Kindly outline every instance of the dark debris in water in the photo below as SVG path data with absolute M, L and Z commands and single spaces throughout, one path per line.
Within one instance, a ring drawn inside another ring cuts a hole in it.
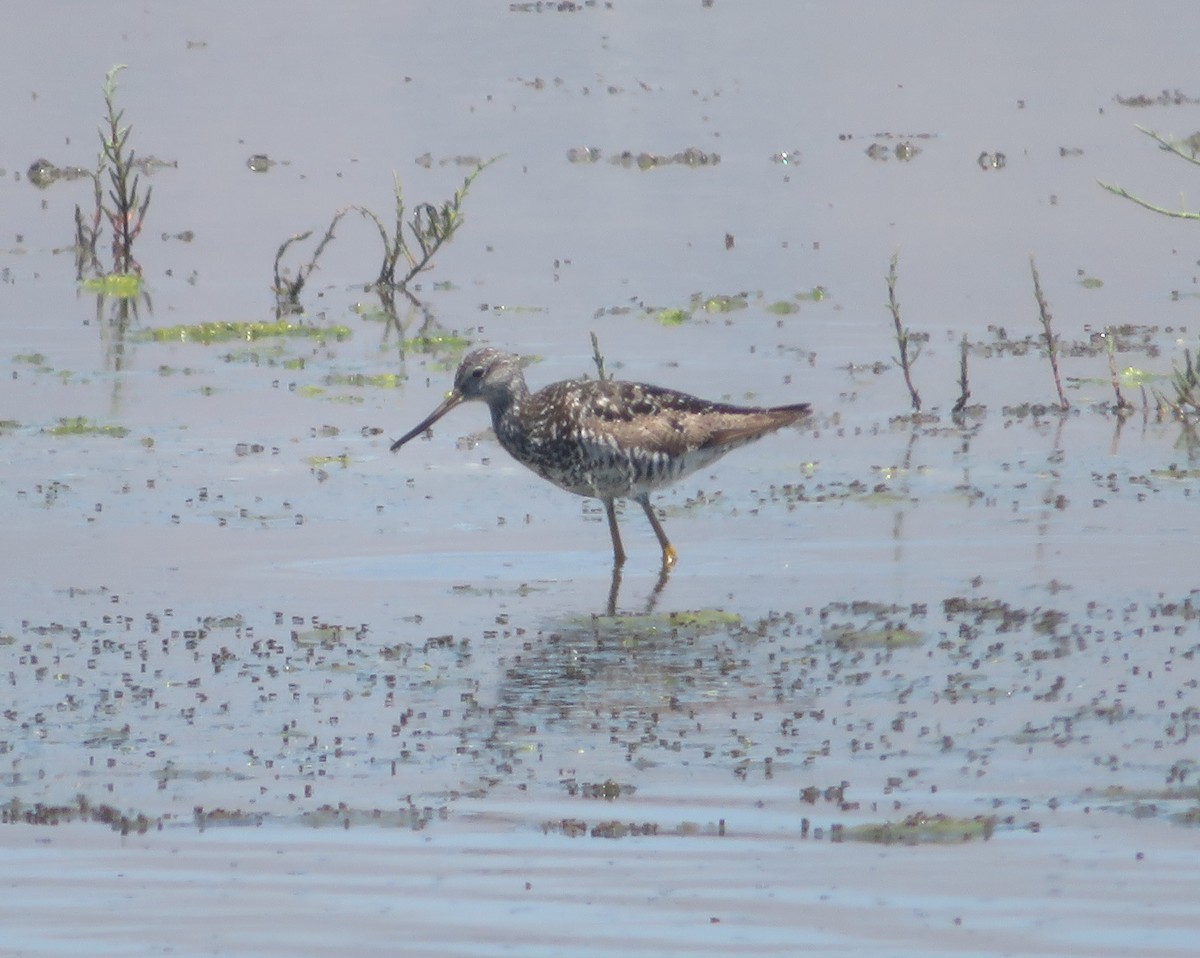
M 924 844 L 962 843 L 976 839 L 989 840 L 996 829 L 997 820 L 995 816 L 976 816 L 969 818 L 960 818 L 939 813 L 931 814 L 917 812 L 907 816 L 900 821 L 858 825 L 853 827 L 836 829 L 833 841 L 853 840 L 887 845 L 900 843 L 909 845 Z
M 1186 824 L 1195 819 L 1197 767 L 1189 744 L 1200 731 L 1200 709 L 1195 704 L 1197 593 L 1115 605 L 1085 600 L 1059 585 L 1028 606 L 988 595 L 977 580 L 971 589 L 928 602 L 844 601 L 771 613 L 753 621 L 721 609 L 575 618 L 536 626 L 507 611 L 475 633 L 424 631 L 411 609 L 397 622 L 346 622 L 297 611 L 265 616 L 210 610 L 185 623 L 174 609 L 130 607 L 128 597 L 101 589 L 74 590 L 60 602 L 103 613 L 22 621 L 4 638 L 10 694 L 0 718 L 0 752 L 24 756 L 3 783 L 6 822 L 100 821 L 126 833 L 173 825 L 209 827 L 296 821 L 319 827 L 377 826 L 423 828 L 494 798 L 536 795 L 543 802 L 611 804 L 621 816 L 568 813 L 542 827 L 603 838 L 720 833 L 658 811 L 664 788 L 701 795 L 706 808 L 734 782 L 760 784 L 783 828 L 801 837 L 912 843 L 988 838 L 996 826 L 1033 829 L 1031 791 L 1044 811 L 1092 808 Z M 978 784 L 945 807 L 931 807 L 930 796 L 959 794 L 967 779 Z M 88 795 L 65 801 L 53 793 L 83 781 Z M 1021 778 L 1008 777 L 1004 759 L 1021 753 Z M 993 806 L 983 818 L 969 809 L 985 795 Z M 176 815 L 181 800 L 195 812 Z
M 509 11 L 516 13 L 575 13 L 597 9 L 611 9 L 612 5 L 611 0 L 606 0 L 602 3 L 598 0 L 532 0 L 532 2 L 514 2 L 509 4 Z
M 1155 94 L 1114 94 L 1113 98 L 1115 102 L 1122 106 L 1129 107 L 1179 106 L 1200 103 L 1200 98 L 1193 97 L 1177 88 L 1173 90 L 1163 90 Z
M 646 151 L 623 150 L 610 156 L 608 161 L 613 165 L 629 169 L 650 170 L 672 165 L 677 165 L 695 168 L 714 166 L 720 163 L 720 155 L 693 147 L 689 147 L 681 151 L 671 154 L 658 154 Z M 600 147 L 574 147 L 567 151 L 566 157 L 569 162 L 579 165 L 593 164 L 599 161 L 604 154 Z
M 26 804 L 14 798 L 0 806 L 0 823 L 46 826 L 55 826 L 77 821 L 102 824 L 123 835 L 144 834 L 152 829 L 162 830 L 164 818 L 131 812 L 127 813 L 107 804 L 94 804 L 81 794 L 72 804 L 54 805 L 37 802 Z

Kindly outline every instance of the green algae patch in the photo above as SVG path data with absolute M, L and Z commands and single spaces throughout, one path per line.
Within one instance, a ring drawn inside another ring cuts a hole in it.
M 344 340 L 352 334 L 350 328 L 344 325 L 312 326 L 280 319 L 274 321 L 256 322 L 220 321 L 151 328 L 139 334 L 143 341 L 164 342 L 190 342 L 208 344 L 236 341 L 255 341 L 267 338 L 302 338 L 322 340 Z
M 135 274 L 125 274 L 115 273 L 96 278 L 89 278 L 81 281 L 80 287 L 85 291 L 115 298 L 132 298 L 138 295 L 141 288 L 141 279 Z
M 406 339 L 403 344 L 408 350 L 424 353 L 435 353 L 448 352 L 456 355 L 465 352 L 471 344 L 471 340 L 452 334 L 443 334 L 441 335 L 422 335 Z
M 358 388 L 381 388 L 390 389 L 397 388 L 407 380 L 394 372 L 374 375 L 358 374 L 330 374 L 325 377 L 324 382 L 329 386 L 346 386 Z
M 350 459 L 347 453 L 336 456 L 312 456 L 306 457 L 304 461 L 311 467 L 316 468 L 324 468 L 328 466 L 340 466 L 344 468 L 349 467 Z
M 1157 478 L 1176 480 L 1195 479 L 1200 477 L 1200 469 L 1186 469 L 1178 467 L 1176 464 L 1172 464 L 1167 467 L 1150 470 L 1150 475 Z
M 909 501 L 911 497 L 894 492 L 884 486 L 880 486 L 865 494 L 857 497 L 857 501 L 870 506 L 892 506 Z
M 666 613 L 632 614 L 620 614 L 595 617 L 587 621 L 616 630 L 626 629 L 649 630 L 684 629 L 704 631 L 739 625 L 742 619 L 739 615 L 715 609 L 702 609 L 698 610 Z
M 842 829 L 841 839 L 879 844 L 956 844 L 980 839 L 987 840 L 991 838 L 997 822 L 995 816 L 957 817 L 940 814 L 930 815 L 918 812 L 899 822 L 871 823 Z
M 700 309 L 708 313 L 727 313 L 739 311 L 748 307 L 748 299 L 744 294 L 732 295 L 725 295 L 721 294 L 705 298 L 700 296 L 693 297 L 694 304 Z
M 661 613 L 599 615 L 572 617 L 565 625 L 571 632 L 584 632 L 620 641 L 632 641 L 661 635 L 670 636 L 697 636 L 741 630 L 743 622 L 741 615 L 713 608 Z
M 51 365 L 47 356 L 40 352 L 25 354 L 18 354 L 13 356 L 13 362 L 30 368 L 34 373 L 42 375 L 52 375 L 57 377 L 65 384 L 75 380 L 77 374 L 67 369 L 56 369 Z
M 797 312 L 801 309 L 798 304 L 784 300 L 780 300 L 772 303 L 766 306 L 766 312 L 778 315 L 789 315 Z
M 106 436 L 114 438 L 123 438 L 129 434 L 129 428 L 115 425 L 99 425 L 83 417 L 69 417 L 59 419 L 56 425 L 44 428 L 43 433 L 55 436 Z
M 1122 385 L 1131 388 L 1137 388 L 1150 383 L 1167 379 L 1167 375 L 1154 373 L 1132 366 L 1127 366 L 1120 371 L 1119 378 Z
M 1137 389 L 1152 383 L 1166 380 L 1170 377 L 1166 374 L 1155 373 L 1132 366 L 1127 366 L 1118 372 L 1118 381 L 1121 386 L 1132 389 Z M 1091 385 L 1111 387 L 1113 380 L 1111 376 L 1098 376 L 1094 377 L 1066 377 L 1067 383 L 1076 389 L 1084 385 Z
M 683 324 L 692 317 L 690 312 L 680 308 L 664 308 L 656 311 L 655 316 L 656 321 L 662 325 L 667 326 L 678 326 Z
M 795 298 L 802 301 L 817 302 L 823 301 L 828 295 L 824 287 L 818 286 L 807 292 L 802 292 L 795 294 Z
M 395 321 L 395 313 L 389 311 L 381 306 L 364 303 L 356 303 L 350 307 L 350 311 L 354 313 L 365 321 L 372 322 L 389 323 Z
M 342 647 L 346 640 L 354 638 L 357 631 L 353 628 L 332 624 L 320 624 L 308 629 L 292 630 L 291 640 L 294 645 L 301 648 L 314 648 L 333 649 Z
M 886 625 L 888 626 L 856 628 L 849 626 L 840 626 L 829 629 L 825 634 L 826 638 L 842 648 L 894 648 L 918 646 L 922 640 L 922 634 L 903 625 Z
M 669 624 L 674 627 L 709 630 L 739 626 L 742 620 L 740 615 L 719 609 L 699 609 L 699 610 L 671 612 L 666 615 Z

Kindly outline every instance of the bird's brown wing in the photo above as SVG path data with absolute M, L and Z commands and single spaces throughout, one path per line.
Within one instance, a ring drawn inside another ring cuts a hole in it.
M 548 401 L 554 401 L 553 390 L 569 386 L 574 402 L 570 403 L 572 424 L 582 436 L 600 437 L 624 450 L 646 450 L 676 457 L 695 450 L 741 444 L 798 420 L 809 412 L 808 404 L 771 408 L 742 407 L 707 401 L 685 393 L 646 384 L 608 381 L 556 384 L 542 391 Z

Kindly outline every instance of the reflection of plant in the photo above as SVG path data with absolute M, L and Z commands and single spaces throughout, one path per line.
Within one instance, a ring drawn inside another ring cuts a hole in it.
M 297 309 L 299 294 L 328 244 L 334 237 L 334 229 L 343 217 L 354 211 L 373 222 L 378 230 L 383 246 L 383 257 L 377 278 L 371 285 L 383 294 L 406 289 L 408 283 L 421 272 L 429 268 L 430 261 L 442 246 L 452 238 L 463 222 L 462 205 L 476 177 L 500 157 L 494 157 L 475 168 L 451 197 L 438 206 L 428 203 L 418 204 L 409 219 L 405 220 L 406 210 L 399 176 L 393 175 L 395 218 L 391 233 L 376 212 L 355 204 L 337 211 L 309 261 L 297 269 L 294 278 L 285 281 L 280 274 L 280 260 L 291 245 L 305 240 L 312 235 L 312 230 L 289 238 L 277 250 L 274 267 L 274 288 L 281 301 Z M 397 274 L 402 258 L 405 264 L 403 277 L 398 278 Z

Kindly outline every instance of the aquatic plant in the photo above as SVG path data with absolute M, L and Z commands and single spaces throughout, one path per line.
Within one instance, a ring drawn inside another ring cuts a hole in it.
M 952 408 L 952 415 L 957 422 L 962 422 L 971 394 L 969 387 L 968 370 L 968 361 L 969 345 L 967 336 L 964 332 L 960 345 L 960 376 L 958 382 L 960 393 Z
M 1105 328 L 1104 336 L 1106 344 L 1110 381 L 1116 397 L 1115 410 L 1120 416 L 1133 410 L 1133 404 L 1124 398 L 1121 388 L 1121 375 L 1118 371 L 1115 357 L 1116 349 L 1115 340 L 1116 342 L 1115 330 L 1110 326 Z
M 1043 330 L 1048 356 L 1061 409 L 1065 410 L 1069 409 L 1070 405 L 1064 393 L 1058 365 L 1058 337 L 1054 334 L 1052 326 L 1052 317 L 1040 283 L 1040 276 L 1034 258 L 1031 254 L 1030 260 L 1035 296 L 1039 309 L 1039 317 Z
M 124 111 L 116 106 L 117 77 L 127 66 L 118 64 L 107 72 L 103 89 L 106 112 L 105 120 L 98 129 L 101 146 L 95 178 L 95 209 L 89 226 L 80 209 L 76 207 L 76 234 L 77 248 L 90 251 L 93 267 L 99 267 L 95 246 L 99 236 L 101 219 L 106 220 L 112 232 L 113 273 L 119 275 L 140 274 L 141 270 L 133 255 L 133 246 L 142 229 L 153 189 L 148 187 L 143 198 L 139 192 L 140 178 L 136 171 L 136 156 L 129 144 L 132 125 L 123 125 Z M 109 188 L 105 203 L 103 182 L 107 175 Z
M 75 204 L 75 223 L 76 231 L 74 248 L 76 260 L 76 275 L 78 280 L 83 281 L 85 272 L 90 271 L 98 277 L 103 277 L 105 272 L 96 252 L 97 245 L 99 240 L 102 215 L 102 195 L 101 178 L 97 173 L 91 173 L 94 187 L 94 209 L 91 215 L 86 218 L 79 204 Z
M 906 385 L 909 391 L 914 414 L 921 411 L 921 398 L 912 380 L 911 369 L 919 355 L 919 346 L 910 354 L 911 333 L 902 323 L 900 305 L 896 297 L 898 251 L 890 258 L 888 275 L 886 279 L 889 299 L 888 307 L 893 319 L 899 357 L 893 360 L 902 369 Z
M 404 288 L 414 277 L 427 268 L 432 258 L 442 246 L 452 238 L 463 223 L 462 206 L 475 180 L 481 172 L 501 158 L 497 155 L 477 165 L 451 197 L 438 206 L 427 203 L 418 204 L 409 220 L 405 220 L 405 204 L 399 175 L 393 174 L 394 212 L 394 228 L 390 234 L 379 216 L 367 208 L 357 206 L 351 208 L 372 221 L 379 231 L 384 250 L 384 254 L 376 284 L 385 288 Z M 407 265 L 405 275 L 397 280 L 397 268 L 402 257 Z M 411 243 L 405 236 L 406 225 L 411 238 Z
M 604 357 L 600 349 L 599 340 L 594 330 L 590 335 L 593 352 L 593 360 L 597 368 L 597 379 L 603 382 L 607 379 L 611 379 L 610 375 L 606 374 Z
M 1162 149 L 1173 154 L 1190 163 L 1200 166 L 1200 144 L 1195 135 L 1180 141 L 1171 140 L 1153 131 L 1138 125 L 1137 129 L 1157 142 Z M 1170 209 L 1159 206 L 1128 192 L 1124 188 L 1098 180 L 1097 184 L 1107 191 L 1131 201 L 1142 207 L 1164 216 L 1188 219 L 1200 219 L 1200 212 L 1181 209 Z
M 1200 348 L 1194 359 L 1186 349 L 1184 353 L 1184 368 L 1174 367 L 1171 379 L 1174 397 L 1170 398 L 1157 390 L 1153 391 L 1159 404 L 1168 408 L 1177 416 L 1184 417 L 1200 413 Z M 1139 125 L 1135 128 L 1159 144 L 1160 148 L 1194 165 L 1200 166 L 1200 135 L 1194 134 L 1182 140 L 1170 139 Z M 1164 216 L 1187 219 L 1200 219 L 1200 212 L 1183 209 L 1170 209 L 1159 206 L 1129 192 L 1121 187 L 1098 180 L 1098 185 L 1110 192 L 1127 199 L 1142 207 Z M 1118 408 L 1122 408 L 1124 404 L 1118 389 Z M 1115 365 L 1110 358 L 1110 368 L 1115 369 Z M 1111 358 L 1112 345 L 1110 339 L 1109 345 Z M 1118 387 L 1114 374 L 1114 388 Z
M 134 171 L 135 153 L 128 145 L 132 125 L 120 126 L 125 112 L 117 109 L 115 100 L 117 75 L 127 67 L 120 65 L 113 67 L 106 75 L 104 90 L 107 128 L 100 127 L 102 170 L 108 174 L 111 188 L 108 194 L 113 206 L 100 205 L 113 231 L 112 245 L 114 272 L 124 274 L 141 271 L 133 257 L 133 243 L 141 231 L 152 194 L 152 187 L 148 187 L 144 198 L 139 201 L 139 177 Z
M 1177 365 L 1173 366 L 1170 380 L 1174 395 L 1170 398 L 1155 388 L 1154 394 L 1160 405 L 1169 409 L 1174 415 L 1183 418 L 1200 414 L 1200 348 L 1196 348 L 1195 355 L 1184 349 L 1184 365 L 1182 369 Z
M 437 205 L 426 202 L 418 204 L 408 217 L 399 175 L 393 174 L 394 224 L 390 232 L 380 216 L 366 206 L 352 205 L 337 211 L 308 262 L 298 268 L 292 278 L 284 279 L 279 268 L 283 256 L 293 244 L 307 240 L 313 231 L 297 234 L 284 241 L 277 250 L 274 265 L 274 289 L 281 304 L 297 310 L 300 293 L 328 244 L 335 238 L 335 228 L 346 215 L 356 212 L 373 222 L 379 232 L 383 248 L 383 256 L 377 277 L 370 286 L 384 294 L 407 289 L 407 285 L 420 273 L 428 269 L 434 256 L 457 232 L 464 220 L 462 208 L 471 187 L 480 173 L 501 157 L 497 156 L 477 165 L 450 198 Z M 402 259 L 405 265 L 403 275 L 398 275 Z
M 306 240 L 313 234 L 312 230 L 293 235 L 283 242 L 277 250 L 274 263 L 274 283 L 273 288 L 280 304 L 287 307 L 283 312 L 302 312 L 299 302 L 299 296 L 310 275 L 317 267 L 318 260 L 327 246 L 334 238 L 334 228 L 345 211 L 340 211 L 335 217 L 307 263 L 297 268 L 295 275 L 291 280 L 285 280 L 281 277 L 280 264 L 283 256 L 292 245 Z
M 98 129 L 101 145 L 96 171 L 90 174 L 94 187 L 93 210 L 87 215 L 77 203 L 75 210 L 75 245 L 77 276 L 82 281 L 86 271 L 93 272 L 92 291 L 116 298 L 131 298 L 137 295 L 141 270 L 133 255 L 133 243 L 141 233 L 153 190 L 147 187 L 144 197 L 140 195 L 138 168 L 146 168 L 148 162 L 137 158 L 129 143 L 132 125 L 121 125 L 125 114 L 116 104 L 117 77 L 127 66 L 118 64 L 106 73 L 103 89 L 106 115 Z M 112 271 L 106 274 L 96 251 L 104 222 L 111 228 Z M 106 178 L 109 186 L 106 199 L 104 188 Z

